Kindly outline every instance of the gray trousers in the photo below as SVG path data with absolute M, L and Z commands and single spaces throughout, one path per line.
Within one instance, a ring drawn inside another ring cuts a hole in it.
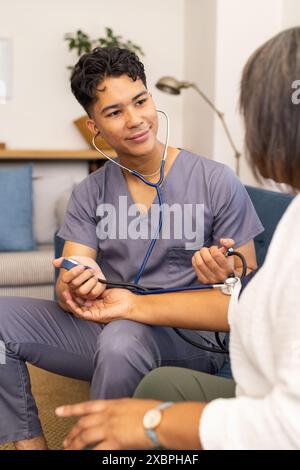
M 22 440 L 41 435 L 42 431 L 35 402 L 31 392 L 30 380 L 25 361 L 43 369 L 62 375 L 91 382 L 91 399 L 108 398 L 117 398 L 131 396 L 142 378 L 150 371 L 161 366 L 173 366 L 184 367 L 215 374 L 225 361 L 223 355 L 203 351 L 189 344 L 176 335 L 173 329 L 146 325 L 131 321 L 123 320 L 114 321 L 107 325 L 103 325 L 78 319 L 72 315 L 63 311 L 56 302 L 22 297 L 0 297 L 0 339 L 5 345 L 5 364 L 0 364 L 0 443 Z M 196 332 L 190 332 L 191 338 L 206 345 L 210 344 Z

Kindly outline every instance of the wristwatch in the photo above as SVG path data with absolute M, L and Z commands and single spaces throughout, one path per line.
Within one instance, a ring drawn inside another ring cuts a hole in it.
M 162 410 L 167 408 L 173 404 L 173 402 L 162 402 L 157 407 L 150 410 L 145 413 L 143 420 L 143 424 L 145 431 L 152 442 L 156 448 L 160 448 L 160 444 L 155 430 L 159 425 L 162 419 Z

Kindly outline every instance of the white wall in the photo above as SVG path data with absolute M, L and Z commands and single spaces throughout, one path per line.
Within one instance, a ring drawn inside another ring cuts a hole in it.
M 234 141 L 237 147 L 242 153 L 240 169 L 240 177 L 245 184 L 261 185 L 254 178 L 245 158 L 243 144 L 244 130 L 238 107 L 240 80 L 243 68 L 251 53 L 264 42 L 282 30 L 293 26 L 300 25 L 300 0 L 186 0 L 185 7 L 185 73 L 183 79 L 195 81 L 204 92 L 210 97 L 218 108 L 225 113 L 225 118 Z M 236 165 L 234 154 L 219 119 L 205 103 L 201 102 L 201 98 L 197 96 L 194 90 L 184 90 L 184 140 L 185 146 L 191 148 L 196 152 L 210 157 L 226 164 L 235 169 Z M 263 186 L 270 186 L 270 182 L 266 181 Z
M 250 54 L 261 44 L 281 30 L 282 12 L 282 0 L 253 0 L 249 2 L 237 0 L 218 0 L 217 13 L 217 39 L 215 83 L 216 90 L 215 101 L 220 109 L 224 111 L 227 123 L 236 145 L 243 153 L 243 125 L 239 113 L 238 107 L 240 80 L 243 68 Z M 214 159 L 221 161 L 235 169 L 234 154 L 227 140 L 223 130 L 217 118 L 215 118 L 214 147 Z M 244 183 L 257 184 L 253 178 L 243 155 L 241 159 L 240 177 Z
M 287 28 L 298 26 L 300 25 L 300 1 L 298 0 L 282 0 L 283 4 L 282 7 L 283 11 L 282 22 L 282 26 L 284 29 Z
M 217 0 L 187 0 L 185 4 L 185 60 L 184 75 L 178 78 L 196 83 L 201 90 L 213 101 L 215 97 L 215 89 L 216 43 L 216 14 Z M 183 118 L 184 140 L 184 147 L 211 158 L 213 154 L 213 141 L 214 115 L 212 111 L 194 89 L 189 88 L 182 91 L 184 99 L 184 114 Z
M 13 38 L 14 68 L 13 97 L 6 105 L 0 106 L 0 141 L 5 141 L 8 148 L 84 149 L 87 145 L 71 122 L 82 114 L 82 110 L 69 90 L 69 72 L 66 67 L 73 64 L 77 58 L 67 50 L 67 44 L 63 39 L 65 33 L 81 29 L 94 37 L 103 35 L 105 26 L 111 26 L 115 33 L 122 35 L 124 39 L 130 39 L 142 47 L 145 53 L 144 61 L 148 78 L 148 84 L 159 107 L 165 108 L 172 116 L 171 141 L 178 146 L 182 146 L 182 98 L 173 101 L 166 95 L 155 89 L 154 84 L 162 75 L 171 74 L 180 77 L 183 73 L 184 39 L 184 0 L 153 0 L 149 2 L 137 0 L 42 0 L 12 0 L 1 2 L 0 27 L 0 36 Z
M 274 34 L 280 29 L 282 14 L 282 0 L 257 0 L 250 2 L 235 0 L 186 0 L 185 5 L 185 61 L 184 80 L 195 82 L 199 87 L 215 104 L 218 109 L 225 113 L 225 118 L 235 143 L 239 150 L 243 150 L 243 128 L 238 109 L 239 84 L 242 70 L 247 59 L 253 50 L 266 39 Z M 184 145 L 197 153 L 205 155 L 227 164 L 235 169 L 234 153 L 228 141 L 220 121 L 212 110 L 193 89 L 183 90 L 184 102 Z M 241 177 L 246 182 L 254 182 L 243 157 L 241 164 Z

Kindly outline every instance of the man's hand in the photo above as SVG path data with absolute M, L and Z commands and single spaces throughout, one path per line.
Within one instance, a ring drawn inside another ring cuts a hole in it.
M 56 409 L 57 416 L 64 417 L 74 416 L 81 417 L 77 423 L 70 432 L 64 442 L 64 448 L 67 450 L 80 450 L 92 445 L 95 450 L 142 449 L 155 448 L 152 442 L 145 432 L 143 425 L 143 418 L 146 412 L 159 404 L 159 401 L 151 400 L 125 399 L 119 399 L 117 400 L 98 400 L 72 405 L 64 406 Z
M 121 319 L 130 319 L 138 296 L 124 289 L 112 288 L 114 289 L 108 289 L 103 292 L 100 299 L 94 300 L 86 300 L 76 296 L 73 297 L 71 293 L 66 290 L 62 294 L 64 299 L 70 310 L 75 316 L 84 320 L 97 322 L 98 323 L 108 323 L 114 320 Z
M 105 278 L 98 264 L 91 258 L 83 256 L 69 256 L 81 264 L 83 266 L 77 266 L 63 273 L 61 276 L 61 281 L 68 285 L 68 289 L 66 291 L 70 293 L 73 298 L 77 297 L 86 300 L 93 300 L 97 298 L 102 294 L 106 287 L 105 284 L 98 283 L 98 278 L 105 279 Z M 63 257 L 53 260 L 53 265 L 58 268 L 60 268 L 63 258 Z M 85 269 L 84 266 L 90 266 L 91 269 Z
M 199 282 L 203 284 L 211 284 L 223 282 L 234 270 L 234 261 L 233 257 L 226 257 L 225 255 L 228 249 L 233 247 L 235 243 L 233 239 L 220 239 L 220 243 L 221 247 L 213 246 L 207 248 L 203 248 L 194 254 L 192 260 L 192 264 Z

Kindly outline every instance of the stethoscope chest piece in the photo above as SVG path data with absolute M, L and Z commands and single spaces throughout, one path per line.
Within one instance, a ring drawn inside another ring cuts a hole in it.
M 221 286 L 220 287 L 221 291 L 223 294 L 231 296 L 233 293 L 236 284 L 240 282 L 240 279 L 237 277 L 230 277 L 225 280 L 223 285 Z

